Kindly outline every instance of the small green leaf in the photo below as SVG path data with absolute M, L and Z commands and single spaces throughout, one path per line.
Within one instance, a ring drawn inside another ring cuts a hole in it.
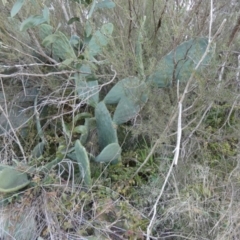
M 112 23 L 108 23 L 104 24 L 101 28 L 101 33 L 103 33 L 105 35 L 110 36 L 112 33 L 114 28 Z
M 26 0 L 17 0 L 13 6 L 11 10 L 11 17 L 14 17 L 21 9 L 25 1 Z
M 43 39 L 45 40 L 42 41 L 42 43 L 44 46 L 48 46 L 54 43 L 54 41 L 55 43 L 57 39 L 61 37 L 57 34 L 55 33 L 50 35 L 49 35 Z
M 135 77 L 131 78 L 126 78 L 119 81 L 109 92 L 105 97 L 103 101 L 107 104 L 118 104 L 113 117 L 113 122 L 118 125 L 124 123 L 128 121 L 137 115 L 145 103 L 147 102 L 148 98 L 148 92 L 147 87 L 144 81 L 140 81 L 138 78 Z

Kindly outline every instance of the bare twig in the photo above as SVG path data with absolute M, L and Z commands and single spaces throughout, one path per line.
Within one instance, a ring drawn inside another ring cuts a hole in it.
M 181 122 L 182 118 L 182 104 L 183 103 L 179 102 L 178 120 L 177 136 L 177 142 L 176 147 L 174 151 L 175 152 L 173 161 L 175 166 L 176 164 L 177 166 L 179 156 L 180 148 L 181 141 L 182 131 L 182 126 Z
M 46 77 L 54 75 L 70 74 L 72 74 L 80 71 L 61 71 L 59 72 L 50 72 L 46 74 L 41 74 L 27 73 L 19 72 L 12 74 L 0 74 L 0 78 L 9 78 L 19 76 L 25 76 L 40 77 Z

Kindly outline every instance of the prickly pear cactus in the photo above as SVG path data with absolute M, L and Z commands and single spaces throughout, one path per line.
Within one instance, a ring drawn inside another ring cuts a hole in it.
M 77 87 L 76 85 L 79 98 L 85 100 L 88 104 L 89 105 L 95 107 L 99 100 L 99 93 L 98 82 L 97 80 L 95 81 L 79 81 Z
M 171 86 L 173 81 L 177 81 L 184 82 L 188 80 L 195 67 L 200 60 L 206 49 L 208 44 L 208 38 L 198 38 L 196 39 L 192 39 L 181 44 L 175 49 L 165 56 L 159 63 L 155 72 L 149 76 L 148 81 L 160 87 L 166 87 Z M 214 49 L 214 45 L 203 61 L 200 67 L 197 71 L 201 71 L 210 61 L 213 56 L 215 48 Z
M 93 57 L 102 52 L 103 48 L 106 47 L 110 40 L 110 36 L 112 35 L 113 29 L 113 24 L 111 23 L 107 23 L 103 25 L 100 30 L 97 30 L 93 35 L 88 45 L 86 50 L 87 54 L 88 55 L 90 60 L 94 58 Z
M 30 182 L 26 173 L 21 172 L 17 170 L 12 167 L 8 166 L 1 166 L 0 169 L 0 192 L 5 193 L 9 193 L 17 191 L 27 186 Z
M 52 48 L 53 56 L 55 56 L 55 58 L 59 58 L 61 60 L 72 59 L 76 59 L 76 56 L 74 51 L 67 37 L 62 32 L 58 31 L 57 31 L 53 34 L 49 35 L 43 39 L 42 43 L 45 47 L 49 48 L 52 44 Z M 45 25 L 46 29 L 41 29 L 43 30 L 43 35 L 45 34 L 44 30 L 47 32 L 48 31 L 50 31 L 50 27 L 49 30 Z
M 118 143 L 112 143 L 108 145 L 107 145 L 95 159 L 96 162 L 102 162 L 107 163 L 111 162 L 116 159 L 118 159 L 121 155 L 121 148 Z
M 96 119 L 94 118 L 87 118 L 86 117 L 85 122 L 84 126 L 86 127 L 86 132 L 82 134 L 81 133 L 80 141 L 82 145 L 85 145 L 87 142 L 89 135 L 92 130 L 96 128 Z
M 51 25 L 45 24 L 41 24 L 38 28 L 38 33 L 41 40 L 44 40 L 47 36 L 51 35 L 54 31 L 54 29 Z
M 104 102 L 103 101 L 99 103 L 98 103 L 95 109 L 95 115 L 97 128 L 99 145 L 101 150 L 102 150 L 110 144 L 115 143 L 119 144 L 118 143 L 117 133 L 116 128 L 117 127 L 114 122 L 113 122 L 109 112 Z M 120 159 L 121 158 L 116 158 L 110 163 L 116 164 Z
M 113 122 L 118 125 L 125 123 L 135 117 L 140 111 L 142 107 L 145 103 L 145 101 L 141 101 L 141 99 L 139 99 L 139 101 L 131 99 L 132 98 L 127 97 L 123 97 L 118 104 L 114 113 L 113 118 Z
M 91 77 L 91 69 L 89 65 L 85 64 L 84 64 L 80 67 L 80 71 L 79 73 L 75 73 L 74 78 L 76 87 L 76 91 L 79 98 L 82 100 L 86 101 L 88 105 L 95 107 L 96 105 L 99 101 L 99 90 L 98 81 L 96 80 L 89 80 L 89 77 Z
M 78 139 L 75 143 L 75 149 L 76 159 L 79 165 L 80 172 L 82 173 L 83 180 L 85 185 L 88 187 L 90 187 L 92 183 L 91 178 L 91 173 L 89 160 L 85 147 L 82 146 L 80 141 Z
M 138 114 L 142 107 L 146 102 L 148 98 L 148 93 L 147 86 L 145 82 L 140 80 L 136 77 L 132 77 L 134 78 L 129 78 L 123 79 L 116 84 L 109 92 L 105 97 L 103 101 L 107 104 L 118 104 L 113 117 L 113 121 L 118 125 L 119 125 L 128 121 L 132 118 L 136 116 Z
M 47 24 L 41 24 L 38 28 L 38 34 L 40 38 L 42 41 L 42 43 L 46 49 L 48 54 L 52 52 L 53 56 L 53 58 L 57 60 L 61 59 L 62 60 L 71 59 L 75 59 L 76 57 L 75 53 L 68 39 L 62 32 L 58 31 L 54 33 L 53 27 Z
M 95 114 L 97 129 L 99 141 L 99 145 L 101 150 L 105 148 L 108 145 L 112 143 L 118 143 L 116 128 L 116 127 L 113 122 L 109 112 L 104 102 L 99 102 L 101 103 L 98 103 L 95 109 Z

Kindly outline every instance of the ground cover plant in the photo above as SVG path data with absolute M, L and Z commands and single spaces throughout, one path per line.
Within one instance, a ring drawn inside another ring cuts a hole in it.
M 56 0 L 52 1 L 16 0 L 1 0 L 0 47 L 0 79 L 1 83 L 0 100 L 0 139 L 1 143 L 0 156 L 0 238 L 5 239 L 189 239 L 239 239 L 239 212 L 238 208 L 239 190 L 239 42 L 240 19 L 237 14 L 240 4 L 236 1 L 179 1 L 153 0 L 149 1 L 115 0 Z

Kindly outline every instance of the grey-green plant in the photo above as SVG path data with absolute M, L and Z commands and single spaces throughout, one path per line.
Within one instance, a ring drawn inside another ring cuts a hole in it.
M 47 172 L 54 166 L 67 156 L 78 163 L 80 172 L 85 185 L 89 188 L 92 183 L 91 176 L 90 161 L 116 164 L 121 158 L 121 148 L 118 141 L 117 130 L 118 125 L 123 124 L 135 117 L 140 111 L 148 99 L 150 86 L 163 87 L 171 87 L 175 81 L 186 82 L 205 51 L 208 43 L 208 39 L 203 37 L 189 40 L 181 44 L 161 59 L 156 68 L 149 76 L 145 76 L 145 71 L 143 61 L 143 49 L 142 49 L 145 18 L 142 19 L 136 39 L 135 47 L 135 55 L 138 72 L 137 76 L 129 77 L 119 80 L 101 100 L 99 95 L 100 87 L 98 79 L 95 76 L 94 71 L 102 62 L 98 60 L 98 56 L 102 53 L 112 39 L 112 35 L 114 28 L 112 23 L 104 23 L 99 29 L 94 30 L 90 22 L 93 12 L 99 9 L 106 8 L 111 8 L 115 6 L 113 2 L 109 0 L 98 2 L 94 0 L 92 3 L 87 1 L 74 1 L 80 4 L 84 2 L 90 9 L 84 31 L 84 38 L 74 35 L 69 40 L 68 36 L 59 30 L 54 30 L 49 19 L 49 12 L 45 6 L 41 15 L 27 18 L 22 24 L 20 28 L 23 31 L 32 27 L 37 27 L 41 43 L 47 54 L 52 53 L 54 59 L 61 62 L 60 68 L 70 67 L 77 72 L 70 78 L 75 81 L 75 95 L 81 101 L 94 108 L 94 113 L 82 113 L 83 115 L 76 115 L 71 123 L 66 123 L 62 119 L 62 130 L 70 142 L 71 140 L 71 132 L 80 134 L 79 139 L 68 149 L 64 143 L 59 146 L 56 154 L 56 158 L 44 166 L 36 168 L 39 171 Z M 0 182 L 6 178 L 6 172 L 10 172 L 13 177 L 11 182 L 3 186 L 4 191 L 11 192 L 21 189 L 29 184 L 26 173 L 20 174 L 17 168 L 4 168 L 0 174 Z M 36 120 L 38 132 L 41 140 L 32 151 L 32 158 L 41 158 L 47 142 L 39 125 L 39 120 Z M 87 152 L 87 145 L 90 133 L 95 129 L 97 130 L 99 149 L 99 153 L 95 157 L 91 152 Z M 214 53 L 214 47 L 212 47 L 197 72 L 200 72 L 210 61 Z M 13 18 L 20 10 L 24 2 L 18 0 L 12 9 L 11 14 Z M 108 105 L 115 105 L 116 107 L 112 117 L 108 109 Z M 79 125 L 75 124 L 79 118 L 84 118 L 84 125 Z M 73 17 L 67 24 L 71 24 L 79 18 Z M 17 185 L 10 185 L 15 181 Z

